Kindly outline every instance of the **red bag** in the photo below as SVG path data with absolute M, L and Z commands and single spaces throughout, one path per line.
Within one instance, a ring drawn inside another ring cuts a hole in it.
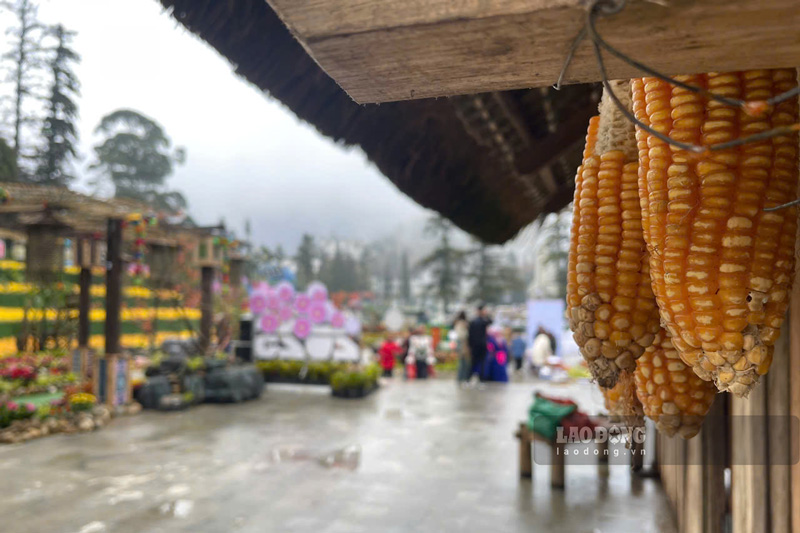
M 596 425 L 587 414 L 576 410 L 561 420 L 560 425 L 568 431 L 572 428 L 580 429 L 584 427 L 587 427 L 593 430 L 596 428 Z
M 406 376 L 408 380 L 411 380 L 416 379 L 416 365 L 412 363 L 413 364 L 407 364 L 405 365 L 406 371 Z

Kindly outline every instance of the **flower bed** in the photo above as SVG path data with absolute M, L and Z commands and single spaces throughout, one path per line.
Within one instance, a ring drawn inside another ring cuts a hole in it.
M 0 359 L 0 400 L 13 398 L 18 396 L 56 391 L 77 381 L 77 377 L 70 371 L 68 358 L 65 352 L 44 352 L 35 354 L 24 354 L 19 356 Z
M 96 399 L 93 395 L 82 392 L 78 392 L 37 408 L 32 403 L 20 404 L 13 402 L 6 402 L 0 405 L 0 443 L 16 443 L 56 433 L 66 433 L 87 432 L 100 428 L 110 420 L 111 414 L 107 407 L 96 405 Z
M 333 396 L 343 398 L 362 398 L 375 391 L 378 387 L 378 378 L 380 374 L 380 368 L 376 365 L 370 365 L 364 368 L 352 368 L 338 371 L 331 376 L 331 386 Z
M 263 373 L 265 381 L 276 383 L 288 383 L 329 385 L 334 374 L 348 368 L 349 364 L 329 361 L 306 363 L 302 361 L 291 361 L 269 360 L 267 361 L 256 361 L 255 366 Z M 303 368 L 308 366 L 303 376 Z

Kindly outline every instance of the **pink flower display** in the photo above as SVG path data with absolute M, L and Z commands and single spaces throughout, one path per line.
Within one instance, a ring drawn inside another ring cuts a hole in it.
M 308 312 L 311 302 L 310 298 L 305 294 L 298 294 L 295 299 L 294 305 L 295 309 L 298 313 L 304 314 Z
M 306 339 L 309 335 L 311 331 L 311 323 L 308 319 L 300 317 L 296 320 L 294 325 L 293 332 L 295 336 L 299 339 Z
M 26 403 L 25 407 L 28 412 L 32 412 L 36 411 L 36 407 L 34 404 L 30 403 Z
M 308 287 L 306 292 L 312 301 L 319 302 L 325 302 L 328 297 L 328 291 L 325 285 L 319 282 L 312 282 Z
M 322 302 L 313 302 L 309 309 L 308 315 L 312 322 L 316 324 L 324 323 L 327 319 L 328 315 L 326 305 Z
M 281 322 L 286 322 L 291 319 L 293 315 L 293 311 L 291 307 L 287 305 L 283 305 L 279 310 L 278 315 Z
M 290 302 L 294 299 L 295 294 L 295 290 L 293 286 L 290 282 L 286 281 L 282 281 L 276 286 L 275 291 L 280 301 L 285 303 Z
M 255 316 L 260 315 L 264 313 L 267 309 L 267 305 L 266 296 L 264 292 L 259 291 L 253 293 L 250 298 L 250 310 Z
M 345 318 L 344 314 L 337 310 L 332 314 L 331 319 L 331 325 L 335 328 L 340 328 L 344 327 L 345 322 Z
M 272 290 L 266 297 L 266 307 L 271 310 L 276 311 L 281 307 L 281 301 L 276 291 Z
M 271 333 L 275 332 L 278 328 L 280 324 L 279 318 L 273 314 L 266 314 L 261 317 L 260 324 L 261 330 L 266 333 Z

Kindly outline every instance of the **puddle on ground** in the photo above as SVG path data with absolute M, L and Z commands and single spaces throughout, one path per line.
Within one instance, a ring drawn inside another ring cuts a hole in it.
M 361 447 L 357 445 L 350 445 L 344 448 L 327 454 L 318 458 L 319 463 L 328 468 L 342 468 L 354 470 L 359 466 L 361 455 Z
M 186 499 L 180 499 L 162 504 L 159 508 L 159 512 L 164 515 L 172 516 L 178 518 L 185 518 L 190 514 L 194 506 L 194 501 Z
M 404 411 L 400 408 L 389 408 L 384 411 L 384 418 L 391 420 L 399 420 L 404 418 Z
M 98 521 L 93 521 L 83 526 L 77 533 L 99 533 L 107 531 L 105 523 Z
M 277 464 L 290 462 L 313 461 L 327 468 L 343 468 L 353 470 L 359 467 L 361 455 L 361 449 L 360 445 L 349 445 L 343 448 L 327 452 L 314 452 L 307 449 L 287 447 L 273 449 L 268 458 L 268 462 L 261 461 L 254 464 L 254 469 L 258 471 L 266 470 L 270 464 Z

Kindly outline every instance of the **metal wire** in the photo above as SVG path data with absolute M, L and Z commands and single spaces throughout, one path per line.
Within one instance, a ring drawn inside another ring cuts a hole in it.
M 627 0 L 595 0 L 590 4 L 587 14 L 585 29 L 593 44 L 604 87 L 608 91 L 613 102 L 626 118 L 655 137 L 670 145 L 686 151 L 700 154 L 710 151 L 718 151 L 732 148 L 751 143 L 765 140 L 776 136 L 791 134 L 800 130 L 800 124 L 775 128 L 753 135 L 726 142 L 703 146 L 679 142 L 641 122 L 622 104 L 610 88 L 608 76 L 602 54 L 601 47 L 605 48 L 615 56 L 642 70 L 668 83 L 685 88 L 696 93 L 704 94 L 724 104 L 748 110 L 756 103 L 724 98 L 697 87 L 675 80 L 633 60 L 609 45 L 601 38 L 596 30 L 595 23 L 598 15 L 618 12 L 625 4 Z M 800 93 L 800 87 L 778 95 L 769 101 L 782 101 Z
M 598 16 L 612 15 L 622 11 L 627 4 L 627 0 L 591 0 L 588 5 L 585 24 L 572 42 L 554 88 L 560 89 L 567 70 L 577 50 L 584 39 L 588 36 L 592 43 L 604 87 L 614 104 L 625 117 L 634 124 L 667 144 L 689 152 L 698 154 L 729 149 L 751 143 L 763 141 L 779 135 L 789 135 L 800 131 L 800 124 L 778 127 L 756 134 L 726 142 L 703 146 L 679 142 L 645 124 L 637 119 L 618 98 L 611 88 L 601 48 L 624 62 L 645 73 L 672 85 L 680 87 L 731 107 L 736 107 L 751 115 L 758 115 L 765 112 L 768 108 L 800 95 L 800 86 L 766 100 L 758 101 L 747 101 L 718 95 L 704 88 L 685 83 L 659 72 L 631 58 L 606 42 L 597 32 L 595 24 Z M 775 211 L 800 204 L 799 199 L 782 205 L 764 209 L 764 211 Z

